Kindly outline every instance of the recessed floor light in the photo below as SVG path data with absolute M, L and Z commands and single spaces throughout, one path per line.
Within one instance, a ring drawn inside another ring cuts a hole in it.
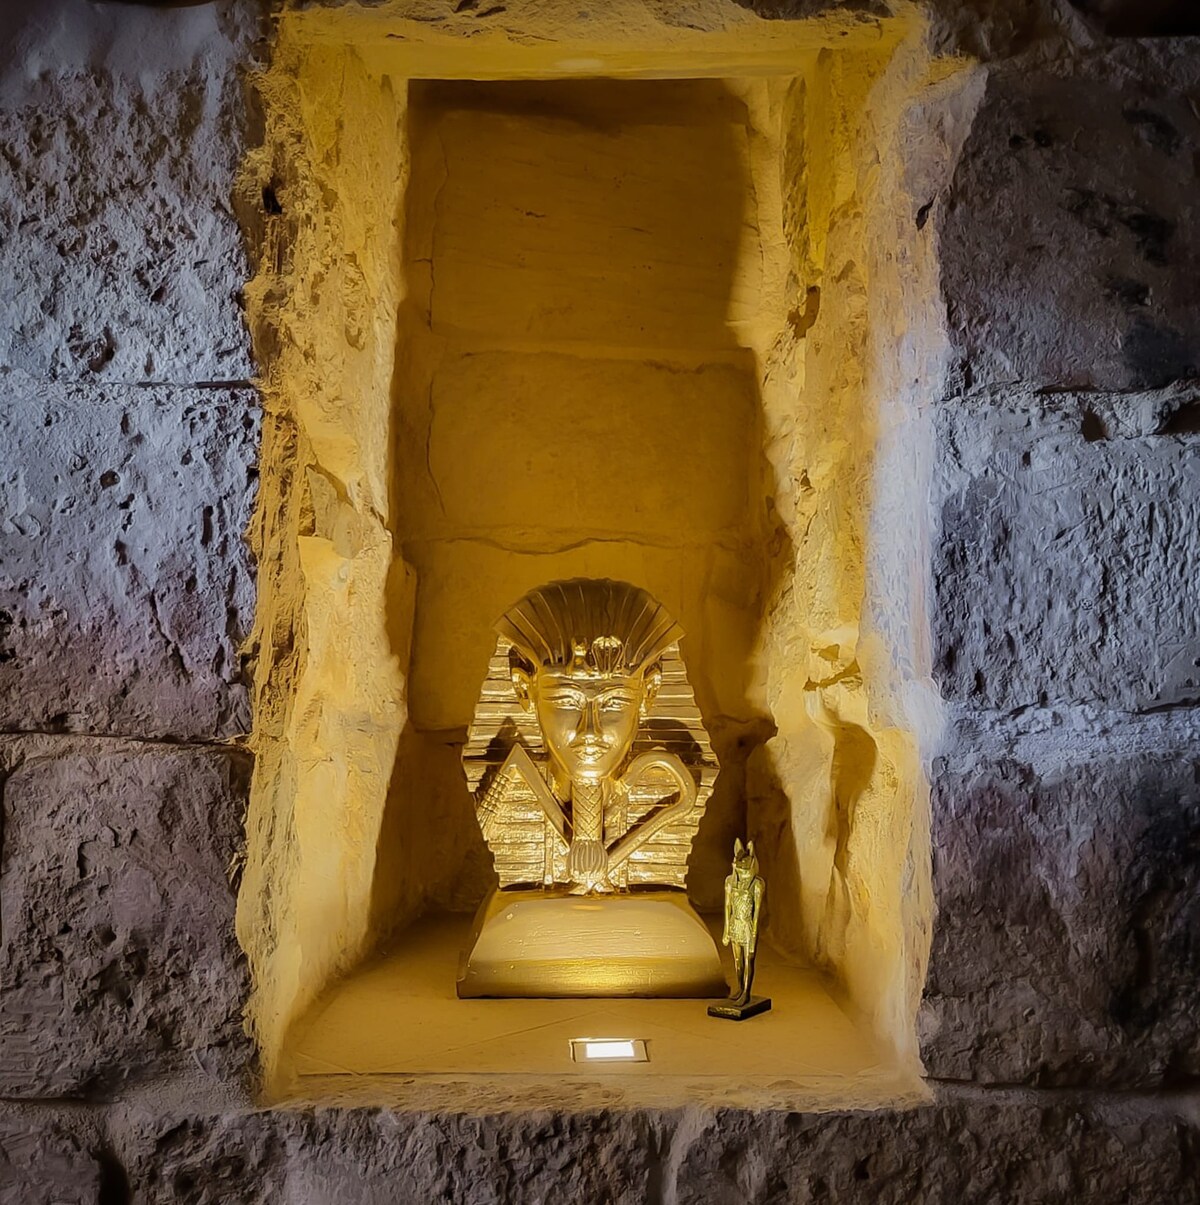
M 577 1038 L 570 1040 L 571 1055 L 574 1062 L 649 1062 L 646 1040 L 625 1038 Z

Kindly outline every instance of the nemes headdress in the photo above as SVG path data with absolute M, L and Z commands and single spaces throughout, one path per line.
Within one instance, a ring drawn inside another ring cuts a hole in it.
M 683 633 L 667 611 L 646 591 L 623 581 L 579 578 L 551 583 L 532 590 L 510 608 L 495 625 L 499 633 L 508 639 L 531 669 L 557 668 L 574 673 L 604 676 L 612 674 L 634 676 L 651 666 Z

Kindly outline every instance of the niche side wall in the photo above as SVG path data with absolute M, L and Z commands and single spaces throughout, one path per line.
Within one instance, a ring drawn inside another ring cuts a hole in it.
M 750 757 L 750 830 L 759 837 L 773 898 L 769 933 L 778 945 L 830 972 L 849 1006 L 905 1062 L 919 1066 L 914 1034 L 932 926 L 928 768 L 942 729 L 938 696 L 931 677 L 925 588 L 930 526 L 926 500 L 934 447 L 931 409 L 946 374 L 947 342 L 927 198 L 936 195 L 958 154 L 977 100 L 977 77 L 961 63 L 931 63 L 916 35 L 898 46 L 853 53 L 825 52 L 780 98 L 785 232 L 791 256 L 787 327 L 766 353 L 763 392 L 768 447 L 778 492 L 772 500 L 790 538 L 779 554 L 791 558 L 767 619 L 763 652 L 775 736 Z
M 266 214 L 258 272 L 246 293 L 263 376 L 264 422 L 261 494 L 251 535 L 260 560 L 253 742 L 256 764 L 247 819 L 247 866 L 239 901 L 238 934 L 255 974 L 248 1015 L 261 1049 L 269 1093 L 285 1028 L 331 978 L 354 964 L 369 946 L 369 901 L 383 804 L 405 714 L 406 625 L 387 601 L 405 597 L 406 570 L 396 557 L 390 529 L 390 386 L 400 291 L 398 214 L 405 180 L 403 96 L 344 47 L 324 50 L 295 42 L 282 22 L 271 69 L 260 84 L 267 117 L 265 146 L 246 164 L 247 189 L 263 189 Z

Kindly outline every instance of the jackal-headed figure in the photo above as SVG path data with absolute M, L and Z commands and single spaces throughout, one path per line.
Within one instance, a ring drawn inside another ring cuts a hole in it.
M 754 971 L 758 931 L 765 892 L 765 882 L 758 872 L 758 861 L 752 839 L 745 848 L 740 838 L 735 838 L 732 872 L 725 881 L 724 928 L 721 943 L 732 947 L 736 984 L 730 998 L 736 1005 L 743 1006 L 750 1002 Z

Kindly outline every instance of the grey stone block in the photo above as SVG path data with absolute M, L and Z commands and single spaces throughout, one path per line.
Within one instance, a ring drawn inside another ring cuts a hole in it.
M 306 1201 L 304 1196 L 287 1191 L 289 1148 L 295 1144 L 298 1132 L 297 1115 L 282 1111 L 231 1112 L 197 1110 L 189 1113 L 171 1109 L 158 1114 L 136 1107 L 119 1109 L 113 1129 L 117 1152 L 133 1191 L 130 1205 L 289 1205 Z M 353 1205 L 351 1195 L 344 1205 Z
M 1079 11 L 1091 25 L 1109 37 L 1128 38 L 1151 38 L 1193 36 L 1200 34 L 1200 12 L 1190 0 L 1115 0 L 1068 0 L 1072 7 Z
M 589 1115 L 512 1114 L 501 1117 L 400 1113 L 382 1109 L 321 1109 L 155 1115 L 133 1107 L 117 1125 L 119 1153 L 129 1171 L 137 1205 L 221 1203 L 320 1205 L 394 1205 L 399 1202 L 646 1201 L 657 1147 L 650 1121 L 645 1114 Z
M 1194 164 L 1200 149 L 1200 116 L 1186 95 L 1197 86 L 1197 60 L 1183 42 L 1174 58 L 1161 56 L 1147 82 L 1139 82 L 1115 60 L 1110 70 L 1096 65 L 1089 78 L 1059 78 L 1018 64 L 994 70 L 948 192 L 937 202 L 942 280 L 957 368 L 955 390 L 1009 382 L 1103 389 L 1150 388 L 1200 373 L 1200 318 L 1196 282 L 1200 275 L 1200 214 Z
M 943 1093 L 936 1105 L 910 1112 L 818 1115 L 722 1115 L 695 1128 L 681 1153 L 673 1177 L 678 1205 L 696 1205 L 725 1200 L 772 1202 L 813 1201 L 946 1205 L 1006 1200 L 1028 1204 L 1065 1201 L 1193 1202 L 1200 1198 L 1194 1179 L 1196 1129 L 1172 1116 L 1120 1118 L 1066 1102 L 992 1100 Z
M 0 244 L 0 366 L 58 379 L 189 382 L 247 379 L 252 374 L 249 339 L 241 309 L 241 291 L 248 274 L 242 236 L 233 206 L 235 181 L 250 129 L 243 75 L 254 64 L 250 51 L 257 16 L 251 4 L 206 4 L 198 12 L 178 14 L 113 13 L 54 0 L 15 6 L 0 21 Z
M 256 485 L 258 415 L 254 391 L 36 385 L 19 373 L 0 378 L 0 729 L 66 731 L 190 738 L 224 737 L 248 730 L 249 716 L 238 651 L 252 620 L 253 588 L 250 554 L 243 540 Z
M 0 1205 L 104 1205 L 102 1167 L 85 1142 L 68 1127 L 41 1114 L 15 1110 L 0 1111 Z
M 201 1205 L 392 1205 L 444 1201 L 473 1205 L 570 1201 L 633 1205 L 665 1200 L 690 1205 L 827 1201 L 898 1205 L 1019 1201 L 1024 1205 L 1060 1201 L 1197 1202 L 1195 1127 L 1169 1114 L 1130 1109 L 1116 1115 L 1081 1103 L 944 1094 L 934 1105 L 906 1112 L 803 1114 L 686 1110 L 670 1113 L 634 1111 L 483 1116 L 398 1113 L 385 1109 L 287 1111 L 187 1116 L 128 1111 L 118 1124 L 118 1145 L 139 1205 Z
M 251 1055 L 241 1018 L 249 981 L 234 933 L 235 890 L 229 878 L 240 849 L 241 825 L 248 789 L 248 759 L 240 751 L 60 739 L 6 751 L 18 763 L 3 785 L 3 848 L 0 854 L 0 1095 L 23 1098 L 107 1093 L 127 1081 L 196 1068 L 218 1081 L 240 1081 Z
M 939 421 L 938 509 L 941 532 L 934 545 L 932 626 L 936 675 L 946 698 L 976 707 L 1006 710 L 1067 702 L 1093 702 L 1134 711 L 1200 700 L 1200 436 L 1138 433 L 1155 427 L 1170 430 L 1175 415 L 1190 403 L 1178 396 L 1118 399 L 1086 397 L 944 404 Z
M 1200 1075 L 1200 1015 L 1194 1005 L 1200 978 L 1200 758 L 1195 727 L 1154 750 L 1135 747 L 1118 734 L 1050 731 L 1011 756 L 956 754 L 940 760 L 933 779 L 934 890 L 938 908 L 921 1028 L 923 1058 L 931 1076 L 981 1082 L 1128 1086 L 1182 1083 Z

